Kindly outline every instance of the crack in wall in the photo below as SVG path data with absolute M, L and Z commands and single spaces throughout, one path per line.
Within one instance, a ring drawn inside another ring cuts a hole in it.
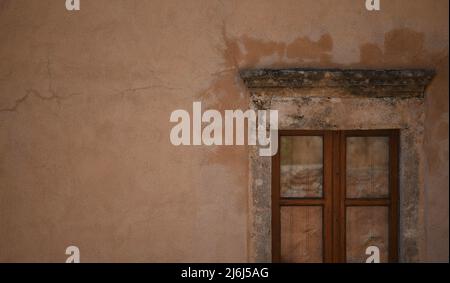
M 17 111 L 21 104 L 25 103 L 31 96 L 33 96 L 41 100 L 46 101 L 51 101 L 56 100 L 58 104 L 62 101 L 61 100 L 67 99 L 74 96 L 78 96 L 82 94 L 80 94 L 76 93 L 64 96 L 60 96 L 54 93 L 50 96 L 45 96 L 39 93 L 37 90 L 33 89 L 28 89 L 30 90 L 26 90 L 26 94 L 22 97 L 18 99 L 14 102 L 13 106 L 8 108 L 4 108 L 0 109 L 0 112 L 17 112 Z

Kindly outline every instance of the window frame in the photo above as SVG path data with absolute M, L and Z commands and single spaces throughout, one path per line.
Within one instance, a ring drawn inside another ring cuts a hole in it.
M 388 129 L 384 130 L 279 130 L 278 142 L 281 146 L 281 136 L 323 136 L 323 190 L 321 198 L 280 198 L 280 173 L 281 169 L 280 150 L 272 158 L 272 262 L 281 262 L 281 231 L 280 214 L 281 206 L 322 206 L 322 250 L 324 263 L 338 262 L 346 262 L 346 208 L 352 206 L 379 206 L 388 207 L 389 214 L 388 219 L 388 238 L 389 262 L 398 262 L 398 234 L 399 224 L 398 220 L 399 208 L 398 182 L 399 178 L 399 143 L 400 131 L 396 129 Z M 389 137 L 389 195 L 385 198 L 346 198 L 346 137 L 369 137 L 371 136 L 382 137 Z

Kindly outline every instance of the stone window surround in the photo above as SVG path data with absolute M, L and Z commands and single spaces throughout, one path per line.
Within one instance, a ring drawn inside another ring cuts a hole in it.
M 258 69 L 254 70 L 241 70 L 240 75 L 250 94 L 250 109 L 279 109 L 279 130 L 337 130 L 372 129 L 400 129 L 399 196 L 399 262 L 416 262 L 423 259 L 424 235 L 424 173 L 425 165 L 423 149 L 425 90 L 436 73 L 432 70 L 419 69 L 384 70 L 329 69 Z M 249 240 L 249 262 L 271 262 L 271 157 L 259 157 L 257 146 L 250 146 L 249 153 Z

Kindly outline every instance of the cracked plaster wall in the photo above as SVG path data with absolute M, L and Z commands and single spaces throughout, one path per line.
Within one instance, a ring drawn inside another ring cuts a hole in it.
M 82 1 L 82 10 L 73 14 L 66 11 L 62 0 L 0 0 L 0 261 L 39 261 L 64 262 L 64 249 L 72 243 L 80 247 L 82 261 L 249 261 L 248 149 L 244 147 L 174 147 L 169 143 L 170 113 L 176 109 L 191 109 L 193 100 L 201 100 L 204 106 L 221 110 L 248 107 L 248 93 L 238 77 L 238 69 L 269 67 L 345 67 L 382 68 L 423 67 L 436 69 L 438 74 L 428 90 L 426 99 L 424 155 L 426 159 L 424 225 L 425 229 L 424 252 L 417 260 L 448 261 L 448 0 L 408 0 L 382 1 L 382 12 L 366 12 L 363 1 L 343 0 L 336 4 L 326 0 L 238 1 L 189 1 L 111 0 Z

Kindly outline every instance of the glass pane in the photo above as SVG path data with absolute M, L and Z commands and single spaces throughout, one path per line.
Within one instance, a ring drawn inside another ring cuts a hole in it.
M 315 198 L 322 197 L 323 177 L 323 140 L 321 136 L 283 136 L 281 139 L 281 149 L 280 153 L 281 173 L 280 179 L 281 183 L 281 188 L 280 193 L 281 197 L 301 197 L 306 198 L 311 197 Z
M 378 247 L 380 254 L 380 262 L 388 262 L 388 207 L 375 207 L 347 207 L 346 226 L 346 252 L 347 262 L 358 263 L 364 263 L 370 255 L 366 255 L 366 249 L 370 246 L 374 246 Z
M 281 208 L 281 262 L 288 262 L 304 263 L 309 262 L 322 262 L 323 257 L 322 246 L 323 239 L 322 228 L 322 207 L 318 206 L 286 206 Z
M 379 198 L 388 196 L 389 180 L 389 137 L 347 137 L 346 160 L 347 164 L 346 177 L 346 193 L 348 198 Z

